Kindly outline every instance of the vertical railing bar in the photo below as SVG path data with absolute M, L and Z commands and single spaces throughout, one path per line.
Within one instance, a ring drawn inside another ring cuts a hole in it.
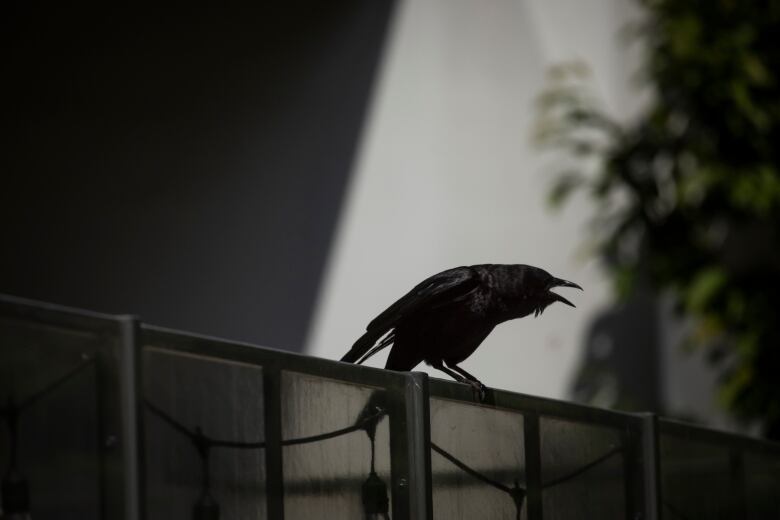
M 735 518 L 748 518 L 747 492 L 744 463 L 744 453 L 738 446 L 732 446 L 729 450 L 729 466 L 731 486 L 735 496 L 735 511 L 732 513 Z
M 644 500 L 643 496 L 641 456 L 642 428 L 643 423 L 641 419 L 635 420 L 631 418 L 621 436 L 621 440 L 623 448 L 623 472 L 625 503 L 625 517 L 630 519 L 637 518 L 644 518 Z
M 541 463 L 541 455 L 540 422 L 539 415 L 534 413 L 526 413 L 523 420 L 524 430 L 524 444 L 526 471 L 526 494 L 527 520 L 541 520 L 543 517 Z
M 104 441 L 107 435 L 105 413 L 102 404 L 102 398 L 104 394 L 103 388 L 104 384 L 102 369 L 103 357 L 100 352 L 92 354 L 95 358 L 93 363 L 93 367 L 95 376 L 95 399 L 97 426 L 96 439 L 97 445 L 98 459 L 99 519 L 105 520 L 111 517 L 108 511 L 108 466 L 106 448 Z
M 406 391 L 406 377 L 401 384 L 392 386 L 386 389 L 386 398 L 389 414 L 389 422 L 390 444 L 392 519 L 410 519 L 410 496 L 408 482 L 410 454 L 409 439 L 407 433 L 407 403 L 405 395 Z
M 283 450 L 282 445 L 281 370 L 278 363 L 269 363 L 263 366 L 263 385 L 265 436 L 266 489 L 268 518 L 276 520 L 282 520 L 284 516 Z
M 428 381 L 427 373 L 413 372 L 408 376 L 406 389 L 408 439 L 410 519 L 429 520 L 433 518 L 432 503 L 430 428 L 430 405 Z
M 430 440 L 427 374 L 409 373 L 397 384 L 387 389 L 387 401 L 389 406 L 390 422 L 391 473 L 392 491 L 392 518 L 402 520 L 408 519 L 423 520 L 431 518 L 430 481 Z
M 645 518 L 649 520 L 659 520 L 663 517 L 662 504 L 660 472 L 659 434 L 658 417 L 651 413 L 640 414 L 642 422 L 642 436 L 641 447 L 643 472 L 642 476 L 644 493 Z
M 120 332 L 118 368 L 120 411 L 120 434 L 124 472 L 124 511 L 126 520 L 138 520 L 142 518 L 143 487 L 142 482 L 143 477 L 140 467 L 142 454 L 139 444 L 141 435 L 139 406 L 142 401 L 139 397 L 141 389 L 139 370 L 139 322 L 135 316 L 119 316 Z

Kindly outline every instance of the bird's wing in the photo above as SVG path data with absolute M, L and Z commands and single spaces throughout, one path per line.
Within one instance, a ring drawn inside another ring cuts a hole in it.
M 470 267 L 458 267 L 434 275 L 420 283 L 369 323 L 365 334 L 358 339 L 351 349 L 341 360 L 350 362 L 363 361 L 378 351 L 392 343 L 392 341 L 383 341 L 376 348 L 372 348 L 378 340 L 393 329 L 401 318 L 414 314 L 423 314 L 459 302 L 479 286 L 479 276 Z
M 436 309 L 461 300 L 475 289 L 479 284 L 479 278 L 470 267 L 458 267 L 433 275 L 419 284 L 397 301 L 368 324 L 367 331 L 375 329 L 386 330 L 393 326 L 401 317 L 420 312 L 425 312 Z

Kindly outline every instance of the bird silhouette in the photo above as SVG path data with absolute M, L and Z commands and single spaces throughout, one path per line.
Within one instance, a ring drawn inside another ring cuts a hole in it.
M 381 350 L 392 345 L 385 368 L 398 371 L 409 371 L 422 362 L 446 373 L 457 381 L 471 385 L 484 400 L 485 387 L 477 378 L 458 366 L 475 351 L 497 324 L 533 314 L 538 317 L 551 303 L 558 302 L 575 307 L 569 300 L 551 290 L 557 287 L 582 288 L 575 283 L 557 278 L 540 268 L 519 264 L 484 264 L 452 268 L 429 277 L 393 304 L 368 324 L 366 331 L 340 360 L 360 364 Z

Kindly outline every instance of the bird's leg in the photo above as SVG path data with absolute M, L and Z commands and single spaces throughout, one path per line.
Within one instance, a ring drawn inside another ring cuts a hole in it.
M 445 362 L 450 369 L 458 373 L 464 379 L 466 383 L 470 385 L 478 395 L 480 401 L 484 401 L 486 397 L 486 393 L 487 387 L 479 381 L 479 380 L 464 369 L 458 366 L 454 363 Z
M 431 361 L 429 362 L 432 367 L 444 372 L 454 379 L 458 382 L 463 383 L 470 384 L 470 380 L 458 373 L 444 366 L 443 362 L 440 359 L 435 361 Z

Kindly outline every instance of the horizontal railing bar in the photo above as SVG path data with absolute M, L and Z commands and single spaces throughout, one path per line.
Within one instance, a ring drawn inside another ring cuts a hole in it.
M 121 320 L 120 316 L 106 314 L 90 311 L 3 294 L 0 294 L 0 317 L 5 317 L 11 319 L 30 321 L 52 327 L 58 327 L 85 330 L 95 333 L 110 332 L 118 333 Z
M 780 444 L 774 442 L 737 433 L 722 431 L 673 419 L 659 417 L 659 427 L 661 435 L 667 435 L 688 440 L 718 445 L 731 448 L 741 448 L 749 451 L 768 452 L 780 455 Z
M 435 378 L 430 378 L 430 397 L 457 401 L 467 404 L 499 408 L 521 413 L 531 413 L 550 418 L 560 419 L 619 429 L 640 430 L 642 421 L 635 414 L 591 407 L 585 405 L 529 395 L 498 389 L 488 389 L 486 400 L 482 404 L 475 401 L 473 390 L 469 385 Z
M 405 383 L 407 374 L 360 365 L 352 364 L 254 345 L 249 343 L 228 340 L 143 324 L 142 329 L 142 342 L 145 347 L 174 352 L 208 357 L 262 366 L 270 362 L 277 363 L 282 370 L 307 374 L 357 384 L 379 387 L 402 387 Z
M 350 364 L 203 335 L 150 325 L 141 324 L 142 341 L 145 346 L 178 352 L 258 365 L 271 362 L 278 363 L 282 369 L 366 386 L 403 388 L 406 374 L 366 366 Z M 434 397 L 547 417 L 634 431 L 641 430 L 641 418 L 638 414 L 601 409 L 579 404 L 496 389 L 489 389 L 485 403 L 476 403 L 470 386 L 446 380 L 430 378 L 430 396 Z M 73 329 L 83 332 L 99 333 L 118 333 L 122 317 L 8 295 L 0 293 L 0 317 L 15 320 L 24 320 L 49 326 Z M 693 440 L 743 448 L 754 451 L 780 453 L 780 444 L 736 433 L 720 431 L 671 419 L 663 418 L 659 421 L 660 433 Z

